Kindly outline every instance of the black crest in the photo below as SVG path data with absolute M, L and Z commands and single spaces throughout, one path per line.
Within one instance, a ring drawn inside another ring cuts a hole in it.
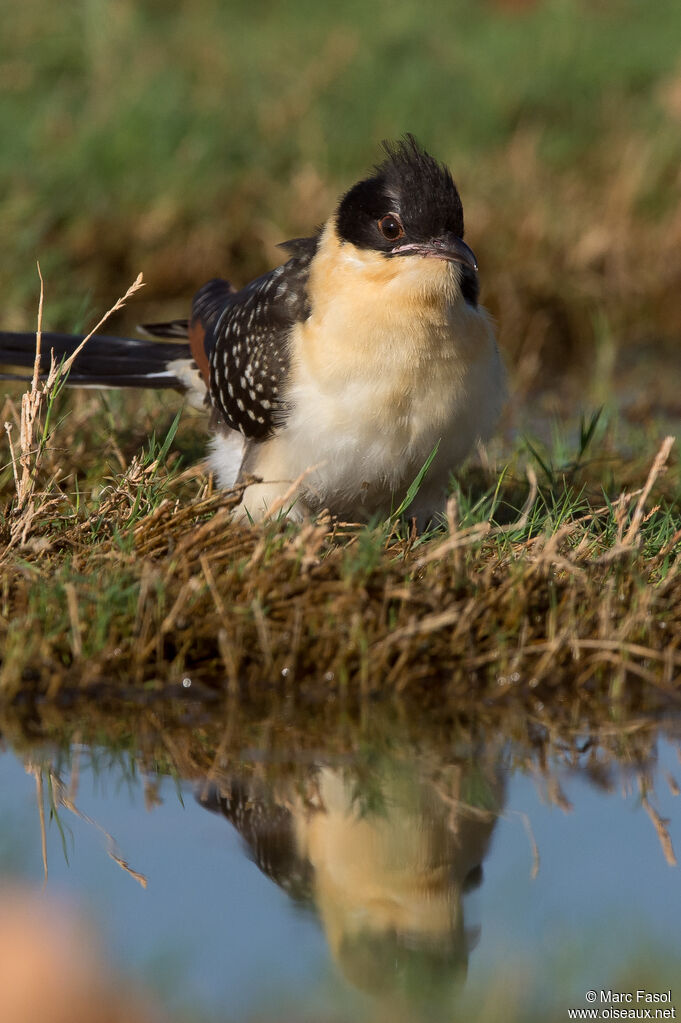
M 391 242 L 383 237 L 376 225 L 380 218 L 391 213 L 400 215 L 407 238 L 413 241 L 425 241 L 448 231 L 462 239 L 464 231 L 463 208 L 459 194 L 449 169 L 420 147 L 413 135 L 408 134 L 395 143 L 383 142 L 386 159 L 375 167 L 375 175 L 358 183 L 342 198 L 337 211 L 337 227 L 340 238 L 361 247 L 390 252 Z

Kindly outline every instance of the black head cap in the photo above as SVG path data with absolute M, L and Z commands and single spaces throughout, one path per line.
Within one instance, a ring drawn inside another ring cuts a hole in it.
M 336 221 L 339 237 L 361 248 L 368 248 L 390 253 L 397 240 L 385 237 L 379 226 L 380 219 L 394 213 L 399 217 L 404 233 L 399 239 L 419 243 L 448 233 L 462 239 L 464 233 L 463 208 L 459 194 L 449 170 L 420 147 L 413 135 L 408 134 L 396 143 L 383 142 L 386 159 L 375 168 L 375 175 L 356 184 L 340 201 Z

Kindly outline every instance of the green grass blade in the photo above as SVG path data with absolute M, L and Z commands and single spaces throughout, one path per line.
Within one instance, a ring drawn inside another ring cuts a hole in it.
M 394 521 L 400 518 L 416 497 L 420 489 L 423 480 L 439 449 L 440 440 L 438 440 L 422 467 L 408 489 L 404 499 L 390 517 L 390 521 Z

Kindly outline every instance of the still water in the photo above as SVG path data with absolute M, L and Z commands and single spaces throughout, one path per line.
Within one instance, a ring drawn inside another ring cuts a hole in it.
M 597 742 L 581 736 L 564 749 L 553 743 L 551 756 L 499 736 L 439 743 L 363 745 L 347 753 L 223 749 L 208 777 L 182 777 L 177 758 L 152 766 L 135 755 L 75 744 L 60 752 L 43 745 L 17 754 L 7 744 L 0 758 L 0 871 L 3 888 L 20 883 L 49 897 L 64 896 L 95 926 L 113 969 L 144 987 L 172 1021 L 428 1019 L 497 1020 L 568 1019 L 568 1010 L 588 1008 L 586 995 L 603 991 L 672 993 L 669 1005 L 681 1012 L 681 877 L 674 861 L 681 848 L 681 806 L 676 779 L 681 773 L 678 732 L 647 730 L 643 741 L 634 727 Z

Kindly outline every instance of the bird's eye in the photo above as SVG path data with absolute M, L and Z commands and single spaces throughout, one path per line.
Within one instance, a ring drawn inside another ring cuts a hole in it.
M 389 214 L 380 218 L 378 222 L 379 229 L 384 237 L 389 241 L 395 241 L 404 236 L 404 228 L 399 218 L 394 214 Z

